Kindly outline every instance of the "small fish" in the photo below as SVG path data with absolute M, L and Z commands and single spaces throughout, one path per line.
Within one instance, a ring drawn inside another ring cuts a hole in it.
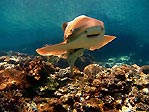
M 93 51 L 93 50 L 98 49 L 102 47 L 116 38 L 115 36 L 105 35 L 104 23 L 101 21 L 90 17 L 84 16 L 86 15 L 82 15 L 77 17 L 72 21 L 63 23 L 62 28 L 64 32 L 64 42 L 58 44 L 46 46 L 38 49 L 35 51 L 39 54 L 43 56 L 49 56 L 51 55 L 60 56 L 67 59 L 69 64 L 71 68 L 71 72 L 72 72 L 74 64 L 77 58 L 82 55 L 84 50 L 87 49 Z

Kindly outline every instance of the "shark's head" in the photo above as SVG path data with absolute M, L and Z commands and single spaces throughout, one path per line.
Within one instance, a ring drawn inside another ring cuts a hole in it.
M 79 35 L 86 34 L 84 35 L 88 38 L 97 37 L 102 36 L 100 37 L 104 36 L 105 31 L 104 28 L 104 23 L 102 21 L 92 18 L 82 15 L 76 18 L 72 21 L 66 23 L 66 21 L 63 25 L 64 35 L 64 40 L 68 40 L 66 41 L 70 40 L 70 41 L 75 39 L 79 37 L 81 36 Z

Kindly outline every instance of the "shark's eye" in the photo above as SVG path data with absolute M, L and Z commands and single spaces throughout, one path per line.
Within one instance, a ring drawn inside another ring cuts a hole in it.
M 103 29 L 105 28 L 101 27 L 101 31 L 105 30 Z
M 73 32 L 73 29 L 71 29 L 70 32 Z
M 87 30 L 85 32 L 87 35 Z

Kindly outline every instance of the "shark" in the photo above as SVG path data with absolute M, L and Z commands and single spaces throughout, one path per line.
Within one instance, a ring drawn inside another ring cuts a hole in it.
M 77 17 L 73 20 L 69 22 L 64 22 L 62 26 L 62 28 L 64 32 L 64 41 L 58 44 L 52 45 L 48 45 L 38 49 L 36 49 L 36 51 L 39 55 L 46 56 L 52 56 L 50 55 L 59 56 L 67 59 L 68 63 L 70 66 L 71 74 L 73 74 L 73 70 L 75 62 L 79 56 L 80 57 L 83 54 L 84 50 L 91 50 L 91 51 L 102 48 L 104 46 L 116 38 L 115 36 L 107 35 L 105 35 L 105 31 L 104 24 L 101 20 L 98 20 L 94 18 L 83 15 Z

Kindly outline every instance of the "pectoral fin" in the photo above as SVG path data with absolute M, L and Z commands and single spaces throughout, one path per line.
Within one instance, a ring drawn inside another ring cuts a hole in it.
M 105 35 L 101 38 L 101 42 L 100 40 L 99 43 L 97 45 L 93 46 L 90 47 L 89 50 L 94 51 L 92 50 L 98 49 L 104 46 L 116 38 L 115 36 Z
M 61 43 L 59 44 L 51 45 L 47 46 L 37 49 L 36 50 L 37 53 L 43 56 L 48 56 L 52 55 L 59 56 L 63 54 L 67 53 L 67 45 L 65 43 Z

